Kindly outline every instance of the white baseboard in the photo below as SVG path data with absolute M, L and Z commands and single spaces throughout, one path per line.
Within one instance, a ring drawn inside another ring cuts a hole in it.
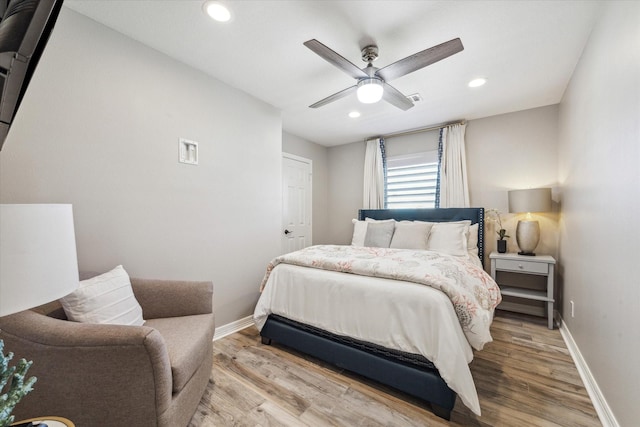
M 232 334 L 248 327 L 254 324 L 253 317 L 251 315 L 246 317 L 230 323 L 220 326 L 215 329 L 213 341 L 215 341 L 224 337 Z
M 560 316 L 560 325 L 559 330 L 563 338 L 572 357 L 587 391 L 601 422 L 604 427 L 621 427 L 616 419 L 589 368 L 570 332 L 562 318 Z

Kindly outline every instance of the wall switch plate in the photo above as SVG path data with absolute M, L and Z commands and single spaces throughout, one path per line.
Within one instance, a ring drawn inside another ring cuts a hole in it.
M 187 140 L 180 137 L 179 144 L 179 162 L 194 165 L 198 165 L 198 142 Z
M 571 318 L 574 318 L 575 314 L 575 308 L 574 301 L 570 301 L 570 308 L 571 314 L 570 312 Z

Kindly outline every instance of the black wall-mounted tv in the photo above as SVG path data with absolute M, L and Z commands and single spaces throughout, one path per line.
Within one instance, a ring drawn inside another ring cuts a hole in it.
M 0 0 L 0 13 L 2 17 L 0 25 L 0 150 L 1 150 L 31 78 L 57 19 L 64 0 Z

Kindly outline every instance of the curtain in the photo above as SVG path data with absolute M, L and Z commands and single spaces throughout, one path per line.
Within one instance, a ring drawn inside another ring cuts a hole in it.
M 380 209 L 384 208 L 385 194 L 385 167 L 386 159 L 384 141 L 381 137 L 376 139 L 371 139 L 366 141 L 366 146 L 364 170 L 364 174 L 363 209 Z
M 438 156 L 438 167 L 436 181 L 435 207 L 436 208 L 440 208 L 440 196 L 442 168 L 443 146 L 443 128 L 441 128 L 439 133 Z
M 437 207 L 445 208 L 450 207 L 470 207 L 467 177 L 465 147 L 464 139 L 466 124 L 457 124 L 445 127 L 441 130 L 441 134 L 439 152 L 440 156 L 439 177 L 439 191 L 436 197 Z

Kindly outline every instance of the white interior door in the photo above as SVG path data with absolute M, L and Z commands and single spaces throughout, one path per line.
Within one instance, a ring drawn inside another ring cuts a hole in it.
M 312 245 L 312 161 L 304 158 L 289 154 L 283 153 L 282 165 L 283 209 L 282 250 L 285 254 Z

